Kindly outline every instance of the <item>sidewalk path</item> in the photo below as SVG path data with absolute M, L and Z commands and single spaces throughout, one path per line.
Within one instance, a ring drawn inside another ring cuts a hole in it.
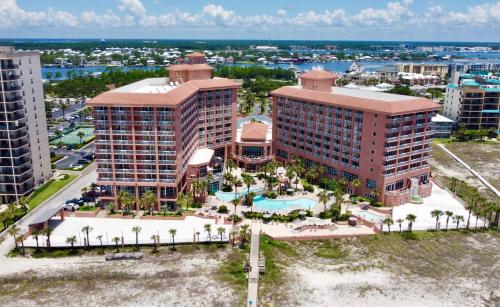
M 251 238 L 250 261 L 250 271 L 248 277 L 248 289 L 247 306 L 253 306 L 251 307 L 257 306 L 258 294 L 258 290 L 259 268 L 258 264 L 259 260 L 259 251 L 260 235 L 258 231 L 252 230 Z
M 476 171 L 473 169 L 467 164 L 457 156 L 449 150 L 442 144 L 437 145 L 441 148 L 458 162 L 464 166 L 466 168 L 474 175 L 485 185 L 493 191 L 496 195 L 500 197 L 500 191 L 497 189 L 492 185 Z

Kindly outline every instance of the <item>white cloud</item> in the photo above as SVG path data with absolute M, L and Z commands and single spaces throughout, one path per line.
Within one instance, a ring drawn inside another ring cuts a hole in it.
M 154 30 L 164 29 L 175 30 L 206 30 L 212 33 L 223 30 L 231 31 L 236 34 L 245 31 L 258 33 L 263 32 L 289 33 L 298 32 L 322 33 L 326 30 L 338 30 L 361 33 L 379 30 L 410 33 L 417 31 L 429 31 L 435 29 L 465 29 L 498 28 L 500 24 L 500 2 L 487 2 L 469 7 L 463 11 L 446 11 L 439 5 L 430 6 L 425 12 L 416 12 L 412 10 L 413 0 L 388 1 L 384 7 L 367 7 L 351 15 L 341 9 L 314 10 L 292 13 L 284 9 L 278 9 L 275 13 L 247 15 L 242 12 L 227 9 L 218 4 L 207 4 L 198 12 L 173 11 L 161 12 L 162 4 L 154 3 L 155 13 L 148 11 L 141 0 L 119 0 L 115 10 L 103 12 L 88 10 L 76 16 L 69 12 L 50 8 L 42 11 L 30 11 L 20 8 L 15 0 L 0 0 L 0 29 L 19 27 L 64 27 L 90 29 L 95 28 L 140 28 Z
M 146 10 L 143 4 L 140 0 L 122 0 L 118 1 L 120 2 L 118 6 L 119 10 L 122 11 L 128 12 L 135 15 L 141 16 L 145 14 Z
M 10 28 L 18 26 L 50 27 L 59 26 L 77 27 L 79 22 L 77 17 L 70 13 L 63 11 L 55 10 L 50 8 L 46 11 L 29 12 L 22 9 L 17 5 L 16 0 L 0 0 L 0 29 L 5 28 Z

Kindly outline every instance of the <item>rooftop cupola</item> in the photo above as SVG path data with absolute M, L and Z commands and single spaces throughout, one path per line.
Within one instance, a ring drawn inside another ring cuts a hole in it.
M 331 87 L 335 84 L 336 76 L 333 74 L 324 70 L 315 69 L 300 75 L 301 82 L 304 89 L 319 91 L 326 92 L 331 92 Z

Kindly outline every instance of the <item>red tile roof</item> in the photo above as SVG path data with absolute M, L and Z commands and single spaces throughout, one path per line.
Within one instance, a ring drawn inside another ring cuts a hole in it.
M 344 95 L 328 92 L 323 92 L 293 87 L 282 87 L 271 92 L 271 95 L 276 96 L 290 97 L 302 100 L 327 104 L 343 107 L 348 107 L 353 109 L 386 114 L 396 114 L 416 112 L 436 110 L 439 110 L 440 105 L 428 99 L 408 96 L 408 99 L 403 99 L 396 101 L 389 101 L 376 98 L 376 93 L 374 94 L 375 98 L 366 98 Z
M 220 78 L 215 79 L 194 80 L 184 83 L 173 89 L 165 93 L 156 94 L 144 93 L 134 93 L 116 92 L 110 91 L 102 93 L 89 101 L 87 105 L 96 106 L 110 105 L 115 106 L 137 106 L 176 105 L 184 101 L 201 90 L 224 88 L 238 88 L 241 86 L 230 79 Z
M 188 53 L 187 57 L 205 57 L 205 54 L 202 52 L 193 52 L 189 54 Z
M 186 71 L 191 70 L 189 71 L 209 70 L 213 70 L 213 67 L 212 67 L 207 64 L 179 64 L 175 65 L 172 65 L 168 67 L 168 71 Z
M 305 79 L 312 79 L 316 80 L 323 79 L 336 79 L 336 76 L 328 71 L 316 69 L 307 72 L 300 75 L 300 78 Z
M 244 141 L 266 141 L 267 133 L 269 128 L 268 124 L 256 122 L 251 122 L 243 124 L 241 135 L 241 140 Z

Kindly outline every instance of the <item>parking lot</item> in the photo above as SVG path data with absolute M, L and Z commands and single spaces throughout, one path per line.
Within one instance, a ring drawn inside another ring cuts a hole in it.
M 90 143 L 90 144 L 81 149 L 77 150 L 68 150 L 64 148 L 62 149 L 54 149 L 54 152 L 58 155 L 66 156 L 67 157 L 56 162 L 56 169 L 65 169 L 69 168 L 71 164 L 78 164 L 78 160 L 82 159 L 82 157 L 86 156 L 95 152 L 95 143 Z

